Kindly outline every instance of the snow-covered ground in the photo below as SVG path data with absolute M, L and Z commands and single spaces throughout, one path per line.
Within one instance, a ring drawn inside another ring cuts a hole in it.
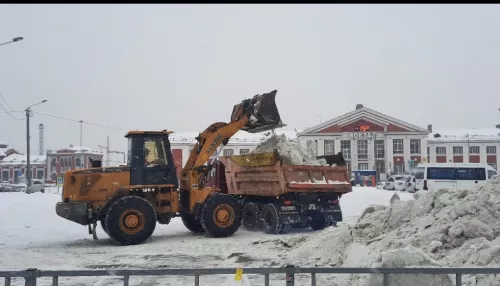
M 185 228 L 180 219 L 173 219 L 169 225 L 158 225 L 151 239 L 144 244 L 133 246 L 119 246 L 112 242 L 100 227 L 97 233 L 99 240 L 93 240 L 85 227 L 58 217 L 55 213 L 55 203 L 61 199 L 55 187 L 44 194 L 0 193 L 0 270 L 19 270 L 29 268 L 48 270 L 123 269 L 179 268 L 238 267 L 262 267 L 271 265 L 280 266 L 287 262 L 294 263 L 298 266 L 314 266 L 301 264 L 301 261 L 291 261 L 289 245 L 295 240 L 302 240 L 312 236 L 329 235 L 351 223 L 371 204 L 389 205 L 389 201 L 395 192 L 366 187 L 355 187 L 353 192 L 343 196 L 341 200 L 341 205 L 344 215 L 344 223 L 340 223 L 338 227 L 315 232 L 311 230 L 293 230 L 288 234 L 279 236 L 247 231 L 242 227 L 233 237 L 222 239 L 208 238 L 202 235 L 194 235 Z M 193 277 L 131 277 L 131 285 L 194 285 Z M 200 285 L 262 285 L 264 276 L 244 277 L 249 280 L 242 284 L 236 284 L 233 276 L 202 276 Z M 92 277 L 60 279 L 62 283 L 71 279 L 71 285 L 123 285 L 122 279 L 115 277 L 96 278 Z M 282 276 L 271 276 L 271 285 L 283 285 Z M 309 277 L 298 277 L 296 285 L 309 285 Z M 413 196 L 407 193 L 399 192 L 401 200 L 412 200 Z M 41 280 L 39 285 L 51 285 L 49 279 Z M 22 285 L 22 280 L 15 280 L 13 285 Z

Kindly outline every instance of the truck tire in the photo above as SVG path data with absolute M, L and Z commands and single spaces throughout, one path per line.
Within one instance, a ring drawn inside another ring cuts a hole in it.
M 206 233 L 213 237 L 228 237 L 233 235 L 237 231 L 241 224 L 241 207 L 239 202 L 233 197 L 229 195 L 218 193 L 218 194 L 208 197 L 204 204 L 200 214 L 200 221 Z
M 105 228 L 109 236 L 114 240 L 123 245 L 134 245 L 142 243 L 151 236 L 155 229 L 157 220 L 155 210 L 147 200 L 137 196 L 125 196 L 116 200 L 109 208 L 106 214 L 105 221 Z
M 261 220 L 264 227 L 266 233 L 271 234 L 282 234 L 286 233 L 290 229 L 291 225 L 284 224 L 279 221 L 278 209 L 275 205 L 271 203 L 267 203 L 269 204 L 264 205 L 261 212 Z
M 192 215 L 186 213 L 182 213 L 181 216 L 182 221 L 186 228 L 192 232 L 195 233 L 201 233 L 205 232 L 205 231 L 198 219 L 197 221 Z
M 262 226 L 260 218 L 260 209 L 258 205 L 252 202 L 247 202 L 244 206 L 242 210 L 242 221 L 243 225 L 247 230 L 251 231 L 255 231 L 260 230 Z
M 310 225 L 313 230 L 323 230 L 326 226 L 326 222 L 324 216 L 319 214 L 315 216 L 311 222 Z

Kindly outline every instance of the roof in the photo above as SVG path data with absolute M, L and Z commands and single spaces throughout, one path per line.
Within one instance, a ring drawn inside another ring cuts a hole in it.
M 473 129 L 459 129 L 439 130 L 428 135 L 428 140 L 431 141 L 473 141 L 496 140 L 500 140 L 500 129 L 494 128 L 475 128 Z M 438 133 L 441 137 L 437 138 L 433 137 Z
M 27 158 L 27 156 L 23 154 L 11 154 L 0 161 L 0 165 L 22 165 L 26 164 Z M 46 156 L 44 155 L 31 155 L 30 158 L 30 164 L 46 164 Z
M 78 146 L 74 146 L 72 147 L 66 148 L 62 148 L 55 151 L 58 153 L 67 153 L 64 151 L 68 151 L 69 153 L 82 154 L 90 154 L 101 155 L 102 153 L 101 151 L 93 149 L 88 147 Z M 50 153 L 53 154 L 57 154 L 55 153 Z
M 129 137 L 133 135 L 167 135 L 175 132 L 171 131 L 165 130 L 160 130 L 162 131 L 129 131 L 125 136 L 125 137 Z
M 325 122 L 306 129 L 298 134 L 299 136 L 317 132 L 330 126 L 335 125 L 344 125 L 355 121 L 363 118 L 374 119 L 379 122 L 383 124 L 393 124 L 407 129 L 411 131 L 424 133 L 428 133 L 427 129 L 414 125 L 402 120 L 395 118 L 374 110 L 367 107 L 362 107 L 334 118 Z
M 238 131 L 235 135 L 231 137 L 228 144 L 233 145 L 248 145 L 259 144 L 263 141 L 267 139 L 271 133 L 269 132 L 254 133 L 250 133 L 243 131 Z M 195 144 L 196 142 L 195 137 L 199 136 L 199 132 L 185 132 L 175 133 L 175 132 L 169 136 L 169 139 L 172 144 L 183 144 L 181 143 L 190 144 Z M 289 138 L 292 139 L 296 138 L 296 132 L 287 130 L 275 130 L 275 133 L 279 135 L 284 134 Z

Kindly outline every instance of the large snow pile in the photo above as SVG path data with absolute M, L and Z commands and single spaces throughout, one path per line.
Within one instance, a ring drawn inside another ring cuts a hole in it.
M 443 189 L 432 191 L 419 191 L 414 195 L 415 199 L 403 201 L 394 196 L 390 206 L 372 205 L 366 208 L 355 225 L 326 229 L 318 235 L 300 238 L 294 237 L 292 241 L 279 242 L 285 245 L 293 245 L 284 261 L 300 266 L 365 267 L 500 267 L 500 175 L 487 182 L 484 186 L 471 190 L 453 190 Z M 448 275 L 420 275 L 390 275 L 390 285 L 416 286 L 421 285 L 453 285 L 453 278 Z M 328 285 L 355 285 L 360 286 L 381 285 L 382 275 L 353 275 L 333 275 L 326 277 Z M 500 285 L 500 278 L 495 275 L 463 275 L 463 285 L 485 286 L 490 285 Z
M 294 142 L 288 139 L 285 134 L 280 135 L 272 134 L 268 139 L 257 146 L 251 153 L 259 153 L 272 152 L 275 150 L 277 150 L 283 161 L 283 163 L 293 165 L 327 165 L 326 160 L 322 159 L 317 160 L 314 155 L 313 151 L 303 147 L 299 142 Z

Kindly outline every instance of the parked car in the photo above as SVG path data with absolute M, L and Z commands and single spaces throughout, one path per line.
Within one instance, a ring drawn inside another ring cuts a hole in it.
M 0 192 L 15 192 L 15 189 L 13 185 L 8 182 L 1 182 L 0 185 Z
M 407 175 L 401 174 L 397 174 L 399 175 L 394 175 L 389 177 L 389 178 L 385 183 L 384 189 L 389 190 L 397 190 L 397 188 L 401 188 L 403 185 L 403 184 L 402 180 L 406 179 Z M 401 182 L 401 184 L 398 183 Z
M 32 184 L 28 189 L 27 187 L 26 193 L 31 194 L 31 193 L 40 192 L 44 193 L 45 191 L 45 184 L 43 180 L 35 179 L 32 180 Z
M 45 191 L 45 184 L 43 180 L 35 179 L 33 179 L 31 185 L 28 189 L 27 185 L 27 181 L 23 180 L 14 185 L 16 191 L 20 191 L 29 194 L 37 192 L 41 192 L 44 193 Z
M 416 187 L 416 180 L 415 176 L 409 175 L 411 176 L 407 176 L 405 181 L 404 184 L 404 189 L 402 190 L 412 193 L 416 192 L 417 188 Z
M 376 186 L 376 189 L 384 189 L 385 185 L 385 182 L 378 182 Z

